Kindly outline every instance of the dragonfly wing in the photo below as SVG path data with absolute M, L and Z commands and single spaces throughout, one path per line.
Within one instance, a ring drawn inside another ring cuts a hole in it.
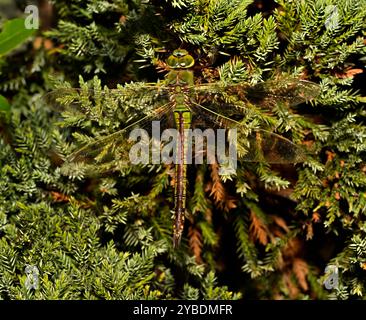
M 130 135 L 134 129 L 140 129 L 140 133 L 151 132 L 152 121 L 160 121 L 162 125 L 170 120 L 168 115 L 172 107 L 167 90 L 156 85 L 152 86 L 137 87 L 133 85 L 126 85 L 117 89 L 92 90 L 88 88 L 67 88 L 54 90 L 43 97 L 43 101 L 50 105 L 61 114 L 69 125 L 81 126 L 87 120 L 91 120 L 95 127 L 101 126 L 96 132 L 96 136 L 91 138 L 76 134 L 85 145 L 67 157 L 64 167 L 72 167 L 71 162 L 82 163 L 87 166 L 91 174 L 114 170 L 131 164 L 129 150 L 137 142 L 130 139 Z M 110 126 L 104 126 L 107 119 L 113 128 L 124 126 L 122 130 L 110 134 Z
M 267 81 L 248 88 L 246 94 L 247 98 L 252 104 L 273 107 L 279 102 L 293 106 L 309 101 L 318 96 L 320 92 L 320 88 L 318 84 L 309 81 L 289 78 L 290 79 L 283 79 Z M 233 88 L 233 91 L 242 94 L 240 88 Z
M 247 146 L 243 147 L 245 152 L 239 153 L 238 151 L 238 159 L 242 161 L 251 162 L 266 162 L 272 164 L 283 164 L 300 163 L 306 161 L 306 154 L 303 148 L 295 144 L 289 140 L 275 133 L 260 129 L 257 129 L 247 137 Z M 238 145 L 240 142 L 240 128 L 238 128 Z M 238 150 L 241 147 L 237 146 Z
M 305 161 L 306 155 L 302 147 L 295 144 L 286 138 L 269 131 L 257 128 L 251 129 L 246 125 L 241 122 L 219 114 L 212 110 L 196 103 L 192 103 L 191 108 L 193 115 L 192 127 L 204 130 L 208 128 L 217 129 L 227 129 L 227 133 L 233 137 L 234 130 L 229 131 L 229 129 L 235 129 L 236 137 L 236 153 L 238 161 L 255 162 L 265 162 L 273 164 L 282 164 L 297 163 Z
M 169 126 L 168 122 L 172 122 L 171 111 L 173 106 L 169 103 L 156 109 L 152 112 L 139 120 L 116 132 L 105 136 L 99 137 L 88 143 L 68 156 L 65 161 L 64 168 L 69 168 L 72 163 L 81 163 L 85 165 L 86 171 L 86 175 L 93 175 L 118 170 L 129 167 L 133 164 L 139 164 L 142 156 L 140 153 L 141 158 L 136 158 L 138 151 L 131 153 L 132 147 L 138 143 L 143 147 L 148 147 L 146 156 L 150 157 L 150 146 L 151 142 L 150 137 L 151 132 L 154 121 L 160 126 Z M 149 163 L 150 158 L 146 158 L 146 163 Z
M 135 83 L 120 86 L 116 89 L 111 89 L 107 88 L 101 89 L 93 89 L 85 87 L 81 88 L 62 88 L 56 89 L 44 95 L 41 99 L 56 112 L 80 113 L 91 119 L 97 118 L 115 111 L 116 109 L 123 110 L 129 109 L 129 114 L 134 113 L 138 113 L 141 115 L 149 113 L 151 109 L 155 107 L 157 103 L 163 104 L 161 102 L 168 99 L 168 92 L 166 88 L 150 85 L 141 86 L 141 84 Z
M 253 86 L 245 83 L 228 85 L 224 83 L 203 84 L 191 88 L 196 100 L 192 104 L 192 110 L 196 115 L 198 127 L 206 128 L 235 128 L 237 135 L 237 152 L 238 160 L 255 162 L 260 161 L 265 161 L 269 163 L 294 163 L 304 161 L 306 157 L 303 149 L 284 137 L 248 124 L 269 122 L 268 115 L 262 109 L 270 110 L 280 103 L 292 106 L 315 98 L 320 92 L 318 84 L 307 81 L 290 78 L 281 79 L 264 82 Z
M 201 104 L 214 103 L 218 112 L 222 113 L 233 112 L 247 112 L 246 109 L 255 106 L 267 109 L 270 109 L 280 103 L 292 106 L 314 99 L 320 92 L 320 87 L 315 83 L 308 81 L 291 78 L 272 80 L 253 85 L 245 83 L 228 85 L 224 83 L 203 84 L 191 89 L 195 92 L 197 102 Z

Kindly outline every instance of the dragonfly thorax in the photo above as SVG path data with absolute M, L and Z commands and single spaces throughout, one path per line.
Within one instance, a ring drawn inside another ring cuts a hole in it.
M 176 87 L 179 86 L 192 86 L 194 85 L 194 81 L 193 72 L 190 70 L 170 70 L 168 74 L 166 76 L 166 83 L 167 85 Z M 175 91 L 179 90 L 181 90 L 176 88 Z

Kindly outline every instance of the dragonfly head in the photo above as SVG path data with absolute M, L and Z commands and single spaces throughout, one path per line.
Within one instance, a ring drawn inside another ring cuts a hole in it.
M 194 64 L 195 63 L 194 58 L 190 55 L 189 54 L 187 50 L 181 49 L 177 49 L 173 51 L 172 55 L 169 56 L 166 62 L 168 66 L 172 69 L 186 69 L 191 68 Z

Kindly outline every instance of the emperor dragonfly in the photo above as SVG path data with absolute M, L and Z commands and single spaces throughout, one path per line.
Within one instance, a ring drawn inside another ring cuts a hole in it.
M 213 83 L 195 84 L 192 68 L 195 63 L 194 59 L 185 49 L 177 49 L 166 60 L 167 73 L 164 81 L 158 83 L 137 85 L 132 84 L 101 92 L 71 88 L 56 90 L 46 95 L 46 100 L 61 103 L 65 112 L 85 113 L 81 101 L 95 101 L 99 107 L 90 110 L 84 116 L 96 121 L 105 114 L 109 112 L 108 105 L 117 101 L 121 110 L 126 110 L 131 117 L 123 120 L 116 116 L 116 123 L 127 122 L 127 126 L 111 134 L 99 137 L 85 145 L 67 157 L 66 163 L 76 162 L 93 163 L 97 164 L 94 168 L 100 172 L 120 169 L 129 163 L 130 134 L 133 128 L 144 126 L 154 120 L 160 120 L 166 128 L 175 127 L 181 138 L 177 152 L 178 160 L 175 164 L 175 177 L 173 241 L 174 247 L 178 246 L 182 236 L 186 211 L 187 157 L 187 143 L 185 131 L 190 128 L 238 128 L 238 138 L 242 140 L 244 148 L 237 153 L 238 161 L 264 161 L 268 163 L 296 163 L 304 161 L 305 155 L 302 149 L 286 138 L 266 130 L 250 126 L 248 120 L 260 115 L 259 108 L 269 110 L 279 102 L 292 106 L 313 99 L 319 92 L 319 87 L 315 83 L 291 78 L 264 82 L 254 85 L 217 82 Z

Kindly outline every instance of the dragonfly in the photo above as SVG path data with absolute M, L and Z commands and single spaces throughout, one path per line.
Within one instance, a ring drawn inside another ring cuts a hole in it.
M 262 82 L 253 85 L 248 83 L 227 83 L 223 81 L 196 83 L 193 68 L 196 62 L 192 55 L 186 49 L 175 49 L 165 62 L 166 73 L 164 80 L 153 83 L 132 83 L 119 86 L 115 89 L 96 90 L 77 88 L 66 88 L 56 89 L 45 96 L 47 103 L 56 103 L 64 114 L 69 117 L 73 116 L 77 119 L 88 118 L 96 123 L 105 116 L 112 119 L 111 126 L 116 130 L 112 133 L 102 128 L 95 138 L 85 140 L 85 144 L 68 156 L 65 161 L 66 164 L 79 163 L 92 164 L 93 171 L 104 172 L 118 170 L 130 163 L 131 134 L 134 128 L 151 128 L 151 123 L 158 121 L 162 128 L 175 128 L 178 139 L 174 145 L 175 150 L 174 205 L 173 246 L 178 248 L 182 237 L 187 209 L 187 157 L 188 151 L 186 130 L 197 128 L 206 129 L 206 128 L 231 130 L 236 129 L 238 145 L 243 145 L 242 150 L 238 147 L 236 156 L 238 161 L 251 162 L 263 161 L 270 164 L 290 164 L 302 162 L 307 158 L 303 148 L 284 137 L 260 126 L 257 118 L 268 118 L 271 110 L 280 104 L 289 107 L 314 99 L 319 93 L 319 86 L 312 82 L 290 77 Z

